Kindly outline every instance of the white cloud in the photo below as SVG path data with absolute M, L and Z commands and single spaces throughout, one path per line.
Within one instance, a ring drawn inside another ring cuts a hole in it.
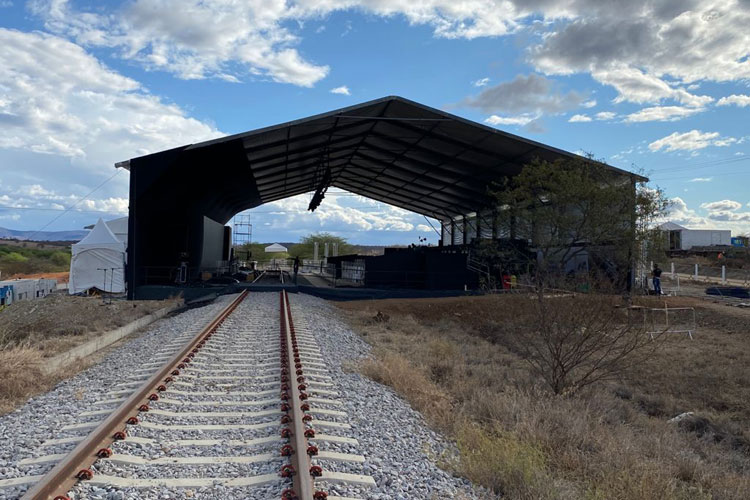
M 614 112 L 610 112 L 607 111 L 603 112 L 597 112 L 595 116 L 596 120 L 611 120 L 615 118 L 616 117 L 616 113 Z
M 750 212 L 738 212 L 742 205 L 732 200 L 726 200 L 704 203 L 699 206 L 709 212 L 707 216 L 700 215 L 694 210 L 689 208 L 683 199 L 676 197 L 670 200 L 672 204 L 665 219 L 693 229 L 729 229 L 735 234 L 741 234 L 750 232 Z
M 424 224 L 422 216 L 402 209 L 372 200 L 364 206 L 362 197 L 337 194 L 336 192 L 329 192 L 320 206 L 312 213 L 306 210 L 309 203 L 309 194 L 299 195 L 269 203 L 264 209 L 271 208 L 284 216 L 272 217 L 270 228 L 276 230 L 304 227 L 306 234 L 312 231 L 325 231 L 349 233 L 355 232 L 382 231 L 407 232 L 432 230 Z M 263 213 L 265 218 L 270 214 Z
M 38 33 L 26 33 L 0 28 L 0 122 L 3 132 L 0 136 L 0 149 L 17 149 L 67 157 L 76 165 L 91 168 L 111 167 L 114 162 L 156 151 L 222 135 L 214 128 L 187 116 L 178 106 L 162 102 L 160 98 L 150 94 L 136 81 L 107 68 L 77 45 L 55 36 Z
M 568 121 L 572 123 L 581 122 L 588 122 L 592 121 L 592 118 L 584 114 L 574 114 Z
M 511 116 L 504 116 L 492 115 L 485 119 L 484 122 L 494 126 L 501 125 L 516 125 L 523 126 L 528 124 L 539 117 L 527 115 Z
M 0 0 L 0 8 L 9 8 L 13 6 L 13 2 L 10 0 Z
M 670 198 L 670 205 L 667 213 L 665 217 L 665 221 L 671 221 L 681 225 L 696 229 L 708 227 L 710 224 L 706 218 L 697 214 L 695 210 L 689 208 L 683 199 L 679 197 Z
M 490 79 L 487 77 L 479 79 L 473 82 L 472 83 L 473 86 L 477 87 L 481 87 L 485 86 L 489 83 Z
M 702 203 L 700 207 L 709 211 L 733 211 L 738 209 L 742 207 L 742 204 L 736 201 L 732 200 L 725 199 L 725 200 L 716 201 L 714 202 Z
M 735 105 L 739 107 L 745 107 L 750 106 L 750 95 L 739 95 L 735 94 L 727 97 L 723 97 L 717 102 L 717 106 L 722 106 Z
M 128 213 L 128 198 L 124 197 L 89 198 L 83 199 L 81 195 L 69 194 L 61 194 L 57 190 L 37 184 L 19 186 L 14 189 L 6 188 L 0 198 L 0 202 L 4 205 L 32 209 L 47 209 L 61 210 L 69 208 L 74 212 L 84 212 L 88 211 L 103 212 L 113 215 L 124 215 Z
M 411 24 L 431 27 L 435 37 L 472 39 L 479 37 L 496 37 L 516 33 L 531 26 L 541 42 L 529 51 L 529 60 L 538 70 L 550 74 L 590 73 L 602 83 L 618 90 L 618 101 L 658 104 L 668 98 L 686 106 L 705 106 L 712 98 L 692 94 L 698 81 L 736 81 L 750 78 L 747 49 L 750 44 L 750 9 L 746 0 L 728 0 L 721 2 L 632 0 L 624 10 L 619 3 L 584 0 L 471 0 L 467 1 L 439 0 L 294 0 L 133 0 L 118 9 L 104 3 L 84 12 L 70 8 L 68 0 L 30 0 L 30 10 L 43 18 L 48 29 L 74 38 L 81 44 L 112 48 L 117 54 L 150 68 L 169 71 L 183 78 L 241 78 L 249 74 L 304 86 L 312 86 L 328 74 L 329 66 L 313 62 L 297 48 L 302 42 L 294 28 L 308 21 L 318 22 L 335 12 L 354 11 L 385 18 L 401 17 Z
M 713 181 L 713 177 L 697 177 L 692 179 L 688 182 L 709 182 Z
M 683 133 L 675 132 L 665 137 L 650 143 L 648 147 L 653 152 L 663 149 L 668 152 L 675 151 L 693 151 L 705 148 L 711 146 L 726 146 L 737 141 L 733 138 L 720 138 L 719 132 L 708 132 L 704 133 L 698 130 L 693 130 Z
M 582 106 L 585 108 L 592 108 L 596 106 L 597 105 L 597 101 L 593 99 L 591 100 L 589 100 L 582 103 Z
M 628 122 L 666 121 L 675 121 L 706 110 L 703 108 L 694 108 L 675 106 L 658 106 L 653 107 L 644 108 L 634 113 L 627 115 L 623 121 Z
M 712 98 L 691 93 L 699 88 L 693 84 L 703 81 L 728 82 L 750 78 L 750 65 L 747 61 L 747 48 L 750 44 L 750 34 L 745 28 L 750 22 L 750 6 L 746 0 L 728 0 L 720 3 L 691 0 L 664 2 L 632 0 L 624 10 L 617 3 L 570 0 L 563 2 L 545 2 L 540 9 L 549 20 L 555 7 L 561 11 L 561 20 L 543 33 L 542 42 L 530 51 L 530 59 L 537 69 L 548 74 L 589 73 L 602 84 L 614 86 L 618 93 L 617 102 L 625 101 L 657 104 L 666 98 L 688 106 L 705 106 Z
M 294 46 L 299 41 L 284 25 L 285 21 L 309 18 L 316 14 L 317 9 L 277 2 L 254 0 L 231 2 L 216 0 L 135 0 L 115 10 L 99 9 L 87 12 L 79 12 L 72 8 L 67 0 L 33 0 L 29 3 L 31 11 L 43 18 L 48 29 L 70 37 L 82 45 L 112 48 L 123 58 L 136 61 L 148 69 L 166 70 L 184 79 L 199 79 L 211 77 L 234 81 L 247 75 L 267 76 L 275 81 L 309 87 L 328 75 L 329 66 L 317 65 L 305 59 Z
M 347 96 L 351 95 L 349 88 L 346 86 L 339 86 L 341 87 L 337 87 L 330 90 L 331 93 L 336 94 L 347 95 Z

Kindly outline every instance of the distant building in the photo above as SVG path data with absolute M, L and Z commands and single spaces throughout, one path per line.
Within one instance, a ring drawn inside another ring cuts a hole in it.
M 39 279 L 19 279 L 0 281 L 0 289 L 6 288 L 6 291 L 2 294 L 6 300 L 5 305 L 8 305 L 9 303 L 23 300 L 31 300 L 45 297 L 55 290 L 57 283 L 54 279 L 41 278 Z
M 731 230 L 705 229 L 689 229 L 672 222 L 666 222 L 657 227 L 666 233 L 669 250 L 689 250 L 695 247 L 720 246 L 728 246 L 732 245 Z

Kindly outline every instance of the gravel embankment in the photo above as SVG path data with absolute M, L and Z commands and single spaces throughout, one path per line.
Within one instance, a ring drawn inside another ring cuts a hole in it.
M 99 410 L 108 407 L 96 404 L 118 396 L 108 396 L 107 392 L 124 388 L 117 386 L 133 373 L 133 369 L 147 362 L 159 359 L 176 350 L 180 341 L 184 341 L 196 333 L 222 308 L 228 303 L 231 297 L 222 297 L 210 305 L 185 312 L 156 322 L 141 336 L 116 348 L 99 363 L 61 383 L 48 393 L 31 399 L 21 408 L 0 418 L 0 479 L 19 478 L 25 476 L 43 474 L 53 467 L 54 463 L 25 466 L 17 465 L 22 460 L 51 454 L 66 453 L 75 447 L 75 443 L 46 447 L 42 444 L 51 439 L 85 435 L 85 431 L 72 432 L 63 430 L 65 426 L 93 419 L 79 417 L 82 412 Z M 18 499 L 30 485 L 26 484 L 8 488 L 0 488 L 0 499 Z M 177 343 L 173 346 L 166 345 L 173 341 Z M 107 498 L 106 494 L 97 498 Z
M 369 355 L 370 347 L 343 322 L 335 308 L 321 299 L 301 294 L 289 295 L 297 328 L 312 332 L 329 367 L 329 374 L 332 378 L 342 404 L 329 407 L 347 412 L 349 416 L 347 421 L 353 428 L 347 434 L 360 442 L 358 446 L 334 446 L 328 443 L 321 444 L 319 449 L 362 454 L 367 458 L 364 464 L 351 464 L 329 461 L 318 461 L 323 469 L 370 475 L 376 480 L 377 488 L 369 489 L 322 483 L 320 487 L 331 494 L 379 500 L 400 500 L 446 498 L 469 499 L 480 498 L 481 492 L 464 479 L 455 477 L 439 468 L 429 456 L 438 456 L 452 445 L 438 434 L 429 429 L 420 414 L 390 389 L 343 367 Z
M 333 495 L 358 498 L 403 500 L 443 498 L 478 499 L 483 493 L 468 482 L 439 469 L 432 458 L 451 448 L 451 444 L 427 427 L 421 416 L 393 391 L 343 367 L 368 355 L 371 348 L 345 325 L 334 308 L 323 300 L 301 294 L 289 295 L 298 335 L 312 334 L 328 367 L 322 372 L 319 367 L 304 374 L 311 383 L 319 376 L 328 376 L 326 390 L 338 395 L 310 394 L 318 399 L 311 403 L 311 408 L 346 412 L 347 416 L 323 415 L 314 419 L 350 424 L 350 429 L 316 427 L 316 432 L 356 439 L 358 444 L 314 440 L 320 450 L 363 455 L 365 463 L 315 460 L 325 470 L 373 476 L 377 485 L 373 488 L 322 482 L 315 485 Z M 98 421 L 105 417 L 104 413 L 81 417 L 81 413 L 115 408 L 118 403 L 111 400 L 126 397 L 144 378 L 234 297 L 222 297 L 214 304 L 159 321 L 142 336 L 114 350 L 101 363 L 58 385 L 52 392 L 33 399 L 17 411 L 0 418 L 0 480 L 44 473 L 55 464 L 17 465 L 20 460 L 69 451 L 76 443 L 43 446 L 50 439 L 85 435 L 89 430 L 64 430 L 67 425 Z M 278 293 L 252 293 L 221 328 L 224 333 L 215 335 L 196 359 L 192 370 L 185 370 L 152 408 L 178 412 L 264 412 L 278 407 Z M 143 425 L 129 426 L 127 436 L 156 441 L 156 445 L 124 441 L 113 444 L 114 454 L 151 460 L 172 457 L 225 457 L 277 453 L 280 442 L 269 438 L 280 435 L 279 416 L 175 416 L 150 412 L 142 415 Z M 238 498 L 277 499 L 286 481 L 280 480 L 251 488 L 215 486 L 185 489 L 161 487 L 146 489 L 102 487 L 86 484 L 77 486 L 72 493 L 75 499 Z M 138 465 L 99 461 L 94 472 L 119 477 L 181 477 L 236 478 L 275 473 L 284 461 L 273 459 L 264 462 L 202 465 Z M 231 424 L 241 428 L 205 430 L 179 429 L 182 424 Z M 190 439 L 219 439 L 218 445 L 178 446 L 168 444 Z M 0 499 L 18 498 L 29 485 L 0 489 Z M 221 371 L 221 364 L 242 362 L 258 365 L 231 371 Z M 252 396 L 225 394 L 200 395 L 209 390 L 254 392 Z M 270 439 L 248 447 L 237 442 L 264 438 Z M 214 377 L 229 374 L 243 379 L 226 381 Z M 243 429 L 245 423 L 269 425 L 263 428 Z M 154 363 L 148 368 L 137 368 L 148 362 Z

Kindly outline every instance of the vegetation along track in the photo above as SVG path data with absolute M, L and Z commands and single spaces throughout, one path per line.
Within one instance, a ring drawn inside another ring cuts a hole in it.
M 362 487 L 375 486 L 372 477 L 348 472 L 336 472 L 336 463 L 347 463 L 346 471 L 363 462 L 365 457 L 349 452 L 359 444 L 348 435 L 347 414 L 336 409 L 341 404 L 312 333 L 303 326 L 305 318 L 299 318 L 296 330 L 287 293 L 249 295 L 244 291 L 195 336 L 164 345 L 158 360 L 138 366 L 119 384 L 122 388 L 108 393 L 95 403 L 102 409 L 81 413 L 81 422 L 62 428 L 70 437 L 54 437 L 42 445 L 51 451 L 78 443 L 70 453 L 44 455 L 23 461 L 22 465 L 37 469 L 47 463 L 52 468 L 45 474 L 0 481 L 0 488 L 33 482 L 23 499 L 60 499 L 98 496 L 91 491 L 125 491 L 124 497 L 185 497 L 218 495 L 223 498 L 342 499 L 325 493 L 331 481 Z M 80 434 L 94 428 L 86 437 Z

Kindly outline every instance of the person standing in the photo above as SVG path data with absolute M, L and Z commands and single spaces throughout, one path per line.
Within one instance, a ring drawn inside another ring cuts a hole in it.
M 296 286 L 297 282 L 298 274 L 299 270 L 300 262 L 299 256 L 296 256 L 294 260 L 293 266 L 294 278 L 294 283 Z
M 660 282 L 660 278 L 662 271 L 656 263 L 652 272 L 652 278 L 654 289 L 655 295 L 662 295 L 661 285 Z

